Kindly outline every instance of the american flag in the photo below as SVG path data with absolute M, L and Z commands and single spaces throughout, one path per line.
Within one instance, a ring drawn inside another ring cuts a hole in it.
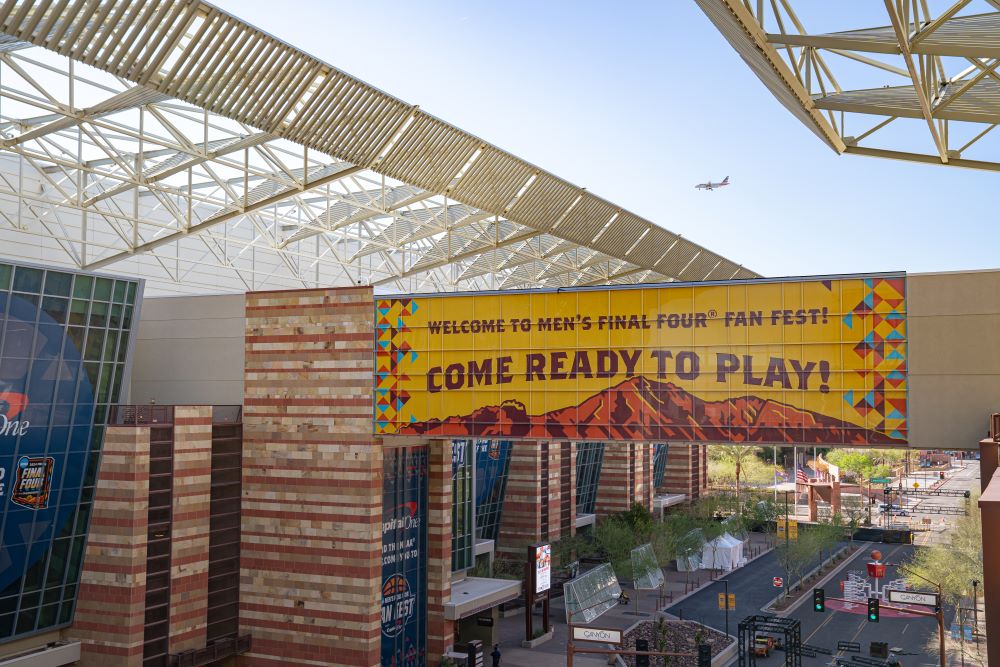
M 807 484 L 809 481 L 809 479 L 805 472 L 801 469 L 796 469 L 796 479 L 797 483 Z

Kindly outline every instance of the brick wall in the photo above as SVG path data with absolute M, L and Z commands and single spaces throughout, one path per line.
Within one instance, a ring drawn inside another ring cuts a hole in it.
M 430 445 L 428 480 L 428 522 L 427 537 L 428 543 L 427 564 L 428 664 L 438 664 L 443 653 L 454 643 L 454 623 L 444 619 L 444 604 L 451 598 L 452 482 L 451 441 L 434 441 Z
M 541 459 L 540 448 L 537 442 L 527 441 L 516 441 L 512 444 L 507 484 L 498 541 L 496 548 L 498 555 L 521 558 L 525 544 L 538 541 L 541 537 L 541 526 L 542 504 L 538 501 L 541 497 Z
M 85 667 L 139 667 L 142 662 L 146 582 L 145 578 L 149 468 L 149 428 L 110 426 L 106 431 L 74 621 L 66 635 L 82 641 L 82 657 L 79 664 Z
M 668 450 L 668 456 L 663 483 L 659 490 L 668 493 L 675 493 L 688 495 L 691 500 L 701 497 L 707 486 L 707 446 L 699 444 L 677 443 L 670 443 Z
M 321 665 L 373 666 L 380 663 L 381 493 L 382 454 L 372 437 L 372 400 L 374 308 L 371 288 L 247 293 L 246 306 L 247 323 L 245 388 L 240 632 L 253 634 L 253 652 L 241 658 L 241 664 L 254 666 Z
M 201 648 L 206 645 L 210 511 L 211 493 L 212 409 L 208 406 L 177 406 L 175 410 L 172 511 L 171 572 L 169 653 L 178 653 L 184 650 Z
M 610 442 L 605 444 L 605 449 L 599 484 L 595 511 L 598 516 L 603 516 L 629 510 L 633 504 L 638 504 L 648 509 L 652 509 L 652 464 L 651 445 L 647 443 L 623 442 Z

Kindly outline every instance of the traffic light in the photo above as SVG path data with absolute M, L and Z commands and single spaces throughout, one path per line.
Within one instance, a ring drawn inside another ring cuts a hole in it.
M 873 598 L 869 597 L 868 600 L 868 622 L 879 622 L 879 602 L 878 598 Z
M 819 612 L 825 612 L 825 590 L 821 588 L 816 588 L 813 592 L 814 611 Z
M 711 667 L 712 658 L 710 646 L 705 644 L 698 644 L 698 667 Z
M 637 655 L 635 659 L 635 667 L 649 667 L 650 663 L 650 659 L 648 655 Z M 648 640 L 642 639 L 636 639 L 636 651 L 649 651 L 649 647 Z

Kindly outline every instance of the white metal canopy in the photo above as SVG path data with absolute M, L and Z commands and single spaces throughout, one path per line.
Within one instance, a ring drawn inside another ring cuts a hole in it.
M 1000 0 L 884 0 L 838 6 L 837 13 L 807 0 L 695 0 L 721 33 L 780 102 L 834 151 L 928 163 L 1000 171 L 1000 136 L 991 134 L 1000 122 Z M 856 16 L 859 24 L 855 29 L 830 31 L 809 22 L 810 12 L 818 12 L 817 21 Z
M 145 276 L 153 293 L 189 293 L 370 283 L 405 292 L 747 278 L 757 274 L 362 82 L 208 4 L 186 0 L 10 0 L 0 8 L 0 255 Z

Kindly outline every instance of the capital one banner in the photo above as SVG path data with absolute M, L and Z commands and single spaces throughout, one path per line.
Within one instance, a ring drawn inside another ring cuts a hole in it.
M 857 276 L 652 285 L 617 288 L 392 297 L 376 300 L 375 432 L 381 434 L 594 440 L 673 440 L 682 441 L 893 445 L 907 442 L 907 368 L 905 276 L 899 273 Z
M 381 606 L 381 667 L 413 667 L 426 664 L 427 546 L 427 498 L 428 452 L 426 447 L 409 448 L 387 448 L 383 450 L 382 575 Z

